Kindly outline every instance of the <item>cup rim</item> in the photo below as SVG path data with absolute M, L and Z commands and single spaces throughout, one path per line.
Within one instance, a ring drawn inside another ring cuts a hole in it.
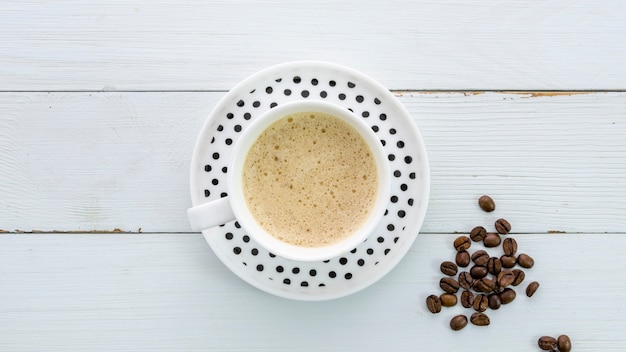
M 293 260 L 302 261 L 317 261 L 331 259 L 349 251 L 355 248 L 366 239 L 373 232 L 383 216 L 388 204 L 391 183 L 390 166 L 382 145 L 376 135 L 364 121 L 347 109 L 331 103 L 320 101 L 308 101 L 300 100 L 285 103 L 268 110 L 254 120 L 242 134 L 241 138 L 235 144 L 229 165 L 229 172 L 227 186 L 232 209 L 238 222 L 254 240 L 273 254 Z M 362 226 L 350 236 L 331 245 L 319 247 L 307 247 L 297 246 L 280 240 L 271 235 L 256 222 L 246 203 L 241 185 L 243 167 L 248 150 L 264 130 L 276 121 L 289 114 L 299 112 L 310 112 L 312 111 L 326 113 L 333 115 L 348 123 L 359 132 L 370 148 L 377 166 L 378 184 L 376 199 L 370 215 Z

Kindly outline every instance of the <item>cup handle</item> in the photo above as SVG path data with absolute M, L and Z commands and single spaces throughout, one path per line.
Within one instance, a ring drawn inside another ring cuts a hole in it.
M 190 223 L 193 231 L 200 231 L 226 223 L 235 219 L 235 216 L 228 197 L 223 197 L 223 198 L 202 204 L 188 209 L 187 214 Z

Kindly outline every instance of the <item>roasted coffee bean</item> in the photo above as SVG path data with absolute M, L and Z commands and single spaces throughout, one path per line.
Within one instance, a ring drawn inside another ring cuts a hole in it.
M 442 273 L 449 276 L 453 276 L 457 274 L 458 270 L 457 265 L 454 263 L 450 261 L 445 261 L 440 264 L 440 269 Z
M 488 298 L 487 296 L 483 294 L 479 294 L 474 297 L 473 307 L 476 311 L 480 312 L 484 312 L 488 307 Z
M 513 284 L 516 278 L 515 274 L 512 271 L 508 270 L 503 270 L 498 274 L 497 278 L 497 282 L 498 286 L 503 287 L 503 288 Z
M 505 219 L 499 218 L 501 219 L 496 220 L 495 224 L 495 228 L 498 233 L 503 234 L 508 234 L 511 230 L 511 226 L 509 222 Z
M 525 274 L 522 270 L 518 269 L 513 269 L 512 272 L 514 276 L 514 280 L 512 283 L 513 286 L 517 286 L 523 282 L 525 278 Z
M 504 255 L 500 257 L 500 259 L 503 268 L 513 268 L 517 263 L 517 258 L 513 255 Z
M 538 341 L 538 345 L 540 349 L 546 351 L 550 351 L 556 348 L 557 346 L 557 339 L 551 336 L 541 336 Z
M 507 304 L 511 302 L 515 299 L 516 295 L 516 293 L 513 289 L 509 288 L 505 288 L 500 294 L 499 292 L 500 299 L 502 304 Z
M 450 322 L 450 326 L 452 330 L 457 331 L 462 329 L 467 325 L 468 321 L 467 317 L 463 315 L 456 315 L 458 316 L 453 317 Z
M 533 258 L 526 254 L 519 254 L 517 258 L 517 264 L 524 268 L 532 268 L 534 264 L 534 262 Z
M 500 245 L 501 241 L 501 238 L 499 234 L 495 233 L 488 233 L 483 240 L 483 243 L 485 247 L 490 248 L 496 247 Z
M 481 209 L 486 212 L 491 212 L 496 209 L 495 208 L 495 204 L 494 200 L 490 197 L 486 195 L 484 195 L 479 198 L 478 203 Z
M 429 311 L 434 314 L 441 312 L 442 303 L 441 302 L 440 298 L 436 295 L 429 295 L 426 299 L 426 304 Z
M 489 318 L 486 314 L 478 312 L 476 312 L 471 315 L 470 319 L 471 323 L 477 326 L 486 326 L 490 324 L 490 320 Z
M 539 287 L 540 285 L 538 282 L 534 281 L 527 286 L 526 290 L 526 294 L 528 297 L 532 297 L 535 293 Z
M 456 295 L 455 294 L 447 293 L 443 293 L 439 298 L 442 306 L 447 307 L 451 307 L 456 305 L 458 300 Z
M 458 280 L 459 284 L 463 289 L 467 290 L 471 289 L 473 283 L 473 279 L 470 273 L 466 271 L 464 271 L 459 274 Z
M 487 233 L 487 231 L 484 227 L 480 226 L 476 226 L 471 230 L 470 235 L 471 240 L 475 242 L 478 242 L 482 241 Z
M 475 279 L 479 279 L 483 278 L 488 274 L 488 270 L 487 267 L 483 266 L 475 265 L 470 269 L 470 273 L 473 278 Z
M 474 290 L 478 292 L 489 293 L 494 291 L 496 287 L 496 285 L 495 281 L 489 278 L 484 277 L 474 282 L 473 287 Z
M 440 279 L 440 286 L 445 292 L 450 293 L 455 293 L 457 292 L 459 288 L 459 284 L 455 279 L 448 277 Z
M 499 309 L 501 305 L 501 299 L 499 295 L 500 294 L 492 294 L 488 295 L 488 305 L 490 309 L 495 310 Z
M 557 339 L 557 346 L 559 351 L 562 352 L 570 352 L 571 350 L 571 342 L 570 338 L 566 335 L 560 335 Z
M 487 265 L 488 272 L 493 275 L 498 275 L 501 271 L 502 267 L 500 259 L 496 257 L 491 257 L 488 262 Z
M 508 237 L 503 240 L 502 246 L 505 255 L 509 256 L 513 256 L 516 254 L 518 246 L 516 241 L 513 237 Z
M 484 250 L 476 250 L 471 256 L 472 261 L 477 265 L 481 266 L 486 265 L 489 259 L 490 258 L 488 253 Z
M 461 251 L 456 253 L 456 257 L 455 258 L 456 264 L 460 267 L 466 267 L 469 265 L 470 261 L 470 254 L 466 251 Z
M 466 290 L 461 293 L 461 299 L 460 297 L 461 305 L 465 308 L 470 308 L 473 306 L 474 300 L 474 294 L 470 291 Z
M 454 244 L 453 244 L 455 249 L 460 252 L 460 251 L 464 251 L 471 247 L 471 241 L 469 237 L 465 236 L 460 236 L 455 239 Z

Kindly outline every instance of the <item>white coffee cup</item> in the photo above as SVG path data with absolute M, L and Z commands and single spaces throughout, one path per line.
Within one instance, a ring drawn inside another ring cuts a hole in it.
M 303 261 L 318 261 L 333 258 L 354 249 L 372 233 L 384 215 L 389 202 L 391 179 L 389 162 L 379 139 L 366 123 L 347 109 L 327 102 L 302 100 L 283 104 L 269 110 L 255 119 L 244 131 L 234 147 L 228 168 L 227 181 L 228 196 L 192 207 L 187 211 L 192 230 L 201 231 L 236 219 L 250 237 L 270 252 L 288 259 Z M 347 123 L 357 131 L 370 149 L 377 171 L 377 186 L 375 199 L 365 220 L 360 227 L 339 241 L 325 246 L 311 247 L 295 245 L 279 239 L 271 234 L 257 222 L 244 196 L 243 183 L 244 166 L 249 150 L 265 130 L 275 122 L 288 115 L 303 112 L 316 112 L 331 115 Z

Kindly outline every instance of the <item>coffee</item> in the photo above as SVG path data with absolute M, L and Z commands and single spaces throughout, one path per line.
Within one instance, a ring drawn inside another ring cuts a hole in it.
M 255 219 L 268 233 L 280 240 L 294 245 L 308 247 L 320 247 L 334 244 L 349 236 L 360 228 L 370 215 L 376 200 L 378 185 L 377 166 L 371 151 L 363 137 L 349 124 L 332 115 L 318 112 L 302 112 L 287 115 L 275 122 L 262 133 L 250 148 L 245 162 L 242 182 L 245 200 Z

